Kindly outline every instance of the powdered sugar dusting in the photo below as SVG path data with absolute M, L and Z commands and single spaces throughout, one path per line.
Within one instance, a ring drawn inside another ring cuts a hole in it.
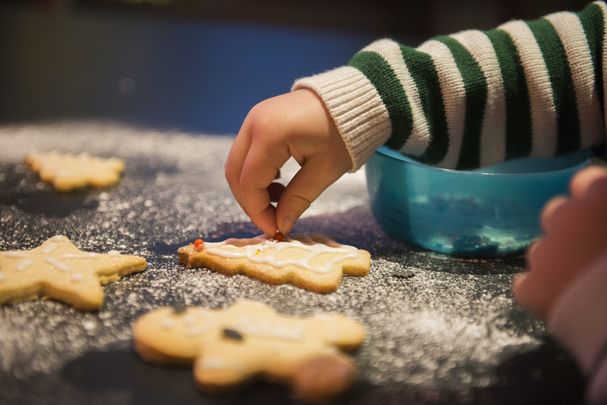
M 228 306 L 239 298 L 259 300 L 287 314 L 308 315 L 321 311 L 336 311 L 360 321 L 367 327 L 368 337 L 360 351 L 354 355 L 361 371 L 358 384 L 365 387 L 363 397 L 370 400 L 391 391 L 398 401 L 421 402 L 439 397 L 471 398 L 475 389 L 498 384 L 495 369 L 508 353 L 525 353 L 539 346 L 544 329 L 513 306 L 510 287 L 513 272 L 521 270 L 521 260 L 479 261 L 459 260 L 411 249 L 386 237 L 371 218 L 362 171 L 348 176 L 327 191 L 300 222 L 295 231 L 326 233 L 341 242 L 369 250 L 373 258 L 371 273 L 365 277 L 346 277 L 335 294 L 317 294 L 288 285 L 270 286 L 243 276 L 228 277 L 203 269 L 187 269 L 177 263 L 176 249 L 200 237 L 210 241 L 257 234 L 231 195 L 223 176 L 223 161 L 231 142 L 230 138 L 142 130 L 116 124 L 76 123 L 0 127 L 0 251 L 30 249 L 56 233 L 65 235 L 86 252 L 115 252 L 140 255 L 148 259 L 148 270 L 104 286 L 105 300 L 101 311 L 86 313 L 52 301 L 34 301 L 0 307 L 0 379 L 16 387 L 24 386 L 37 373 L 59 373 L 88 353 L 131 349 L 131 324 L 137 317 L 156 307 L 178 303 L 216 308 Z M 126 171 L 118 184 L 110 189 L 81 191 L 62 197 L 43 184 L 20 162 L 34 148 L 41 151 L 58 150 L 125 159 Z M 11 387 L 7 398 L 17 400 L 26 391 Z M 286 179 L 297 169 L 292 162 L 282 173 Z M 69 383 L 58 381 L 61 392 L 72 392 Z M 78 266 L 78 260 L 64 260 L 70 266 Z

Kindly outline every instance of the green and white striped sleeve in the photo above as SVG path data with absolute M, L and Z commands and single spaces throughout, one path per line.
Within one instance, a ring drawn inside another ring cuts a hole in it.
M 356 170 L 366 162 L 376 148 L 384 144 L 426 163 L 448 168 L 471 169 L 519 157 L 549 156 L 605 144 L 605 115 L 603 96 L 607 82 L 607 7 L 603 1 L 596 1 L 578 13 L 560 12 L 532 21 L 511 21 L 489 31 L 470 30 L 447 36 L 436 37 L 413 49 L 388 39 L 376 41 L 357 53 L 347 65 L 318 75 L 296 80 L 293 89 L 307 88 L 316 92 L 326 105 L 346 144 Z

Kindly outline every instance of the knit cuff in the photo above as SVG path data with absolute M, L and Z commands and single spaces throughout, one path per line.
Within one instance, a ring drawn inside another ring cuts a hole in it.
M 337 128 L 346 146 L 352 161 L 352 171 L 359 169 L 370 157 L 375 150 L 384 144 L 391 134 L 392 128 L 390 118 L 383 102 L 375 88 L 362 72 L 352 67 L 345 66 L 321 74 L 299 79 L 292 85 L 292 90 L 305 88 L 313 91 L 321 98 L 334 121 Z
M 555 336 L 570 350 L 577 360 L 581 368 L 586 375 L 595 373 L 605 359 L 607 344 L 607 321 L 605 317 L 605 310 L 607 303 L 607 255 L 604 255 L 592 265 L 576 280 L 562 294 L 550 312 L 548 320 L 548 327 Z

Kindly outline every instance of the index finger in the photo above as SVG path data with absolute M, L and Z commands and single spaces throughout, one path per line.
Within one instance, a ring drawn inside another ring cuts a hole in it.
M 248 121 L 246 119 L 240 131 L 234 141 L 227 156 L 224 168 L 225 176 L 231 191 L 241 207 L 244 209 L 243 201 L 241 196 L 240 183 L 241 172 L 251 143 L 251 138 Z
M 239 184 L 243 208 L 255 225 L 261 229 L 266 235 L 274 235 L 276 228 L 275 208 L 271 204 L 268 187 L 273 181 L 278 171 L 289 158 L 290 154 L 286 146 L 279 144 L 273 144 L 264 139 L 259 141 L 252 142 L 247 156 L 243 165 Z

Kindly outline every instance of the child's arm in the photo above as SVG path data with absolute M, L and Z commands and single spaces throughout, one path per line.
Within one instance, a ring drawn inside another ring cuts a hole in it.
M 530 22 L 512 21 L 490 31 L 469 31 L 435 38 L 414 49 L 389 40 L 378 40 L 354 56 L 348 65 L 319 75 L 297 80 L 293 89 L 311 89 L 319 98 L 293 93 L 269 100 L 252 110 L 242 127 L 226 165 L 226 174 L 234 195 L 255 224 L 271 235 L 277 226 L 283 232 L 289 232 L 294 221 L 321 192 L 344 172 L 344 145 L 351 161 L 348 169 L 355 170 L 365 163 L 376 148 L 384 144 L 426 163 L 450 168 L 467 169 L 525 156 L 547 156 L 604 144 L 603 103 L 603 78 L 607 61 L 605 42 L 607 8 L 603 2 L 595 2 L 579 13 L 558 13 Z M 289 155 L 299 158 L 302 169 L 278 202 L 276 216 L 267 191 L 276 171 Z M 317 162 L 321 156 L 324 161 L 336 159 L 339 163 L 325 172 Z M 310 142 L 308 150 L 299 150 L 299 145 L 317 136 L 329 143 Z M 338 134 L 343 143 L 327 140 Z M 250 123 L 265 122 L 261 129 Z
M 324 190 L 352 167 L 350 157 L 333 121 L 316 94 L 308 90 L 298 90 L 263 101 L 255 106 L 248 114 L 233 144 L 225 165 L 225 174 L 233 194 L 255 225 L 268 235 L 273 235 L 278 228 L 285 234 L 290 231 L 295 221 Z M 301 165 L 301 169 L 291 181 L 286 189 L 276 187 L 277 183 L 272 183 L 281 167 L 291 156 Z M 279 202 L 276 209 L 270 204 L 270 200 Z
M 376 41 L 354 56 L 347 66 L 297 81 L 294 88 L 311 88 L 320 95 L 335 121 L 347 145 L 356 168 L 363 164 L 377 146 L 384 144 L 427 163 L 449 168 L 466 169 L 487 165 L 515 157 L 548 156 L 604 143 L 602 112 L 604 64 L 606 60 L 604 42 L 607 8 L 603 1 L 592 4 L 578 14 L 565 12 L 553 14 L 534 21 L 511 21 L 491 31 L 470 30 L 447 36 L 435 37 L 414 50 L 387 39 Z M 369 123 L 361 128 L 355 122 Z
M 607 318 L 605 314 L 607 301 L 607 169 L 592 166 L 576 175 L 571 184 L 571 197 L 557 197 L 547 204 L 541 218 L 545 236 L 529 249 L 527 257 L 529 271 L 515 279 L 514 288 L 515 295 L 520 304 L 547 323 L 550 330 L 574 355 L 581 369 L 588 377 L 590 382 L 588 390 L 590 403 L 607 403 Z

